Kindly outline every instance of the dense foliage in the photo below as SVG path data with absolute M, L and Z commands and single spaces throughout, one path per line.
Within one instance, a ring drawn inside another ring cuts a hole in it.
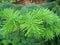
M 2 40 L 1 43 L 0 41 L 1 45 L 3 44 L 6 45 L 10 44 L 10 45 L 14 44 L 12 45 L 41 45 L 39 44 L 44 45 L 46 44 L 40 44 L 43 42 L 50 40 L 52 40 L 56 37 L 60 35 L 60 20 L 59 16 L 58 16 L 48 9 L 46 9 L 38 5 L 32 5 L 26 6 L 22 7 L 24 6 L 18 6 L 14 5 L 10 4 L 12 5 L 8 4 L 5 3 L 1 5 L 0 12 L 0 37 L 1 35 L 0 39 Z M 21 7 L 23 8 L 18 8 Z
M 46 3 L 42 6 L 49 9 L 52 11 L 59 16 L 60 16 L 59 12 L 60 14 L 60 2 L 59 4 L 60 0 L 55 0 L 57 1 Z
M 0 3 L 0 45 L 60 45 L 60 5 L 59 0 L 54 1 L 56 2 L 49 2 L 48 4 L 48 2 L 43 5 L 28 5 L 30 6 L 17 5 L 9 3 L 4 3 Z M 9 2 L 16 2 L 13 0 L 9 0 Z M 4 2 L 4 0 L 0 0 L 3 2 Z M 5 1 L 7 2 L 7 0 Z

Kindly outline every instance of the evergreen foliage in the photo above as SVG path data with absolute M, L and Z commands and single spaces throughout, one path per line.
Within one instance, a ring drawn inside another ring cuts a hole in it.
M 5 45 L 11 44 L 10 45 L 14 44 L 12 45 L 41 45 L 41 41 L 42 42 L 44 43 L 44 40 L 49 40 L 47 39 L 51 40 L 49 39 L 54 39 L 54 38 L 59 36 L 60 34 L 60 17 L 58 16 L 48 9 L 42 7 L 38 5 L 34 5 L 24 6 L 23 9 L 22 7 L 20 11 L 20 8 L 19 7 L 21 6 L 19 6 L 14 8 L 15 9 L 11 8 L 11 5 L 9 8 L 8 5 L 9 7 L 8 3 L 6 7 L 4 6 L 6 8 L 0 8 L 3 10 L 0 10 L 0 39 L 2 39 L 2 41 L 0 41 L 0 43 L 2 43 Z M 51 45 L 55 45 L 55 41 L 54 44 Z M 15 5 L 13 6 L 12 7 L 16 6 Z M 54 10 L 53 10 L 54 12 L 56 11 Z M 53 7 L 56 5 L 52 6 Z M 46 45 L 44 44 L 43 44 L 42 45 Z M 18 8 L 19 8 L 18 10 L 17 8 Z M 3 39 L 2 37 L 3 35 Z M 1 45 L 3 44 L 0 44 Z
M 60 16 L 60 2 L 59 4 L 60 0 L 57 0 L 53 2 L 46 3 L 43 5 L 42 6 L 49 9 L 59 16 Z
M 47 39 L 53 39 L 54 36 L 58 36 L 60 33 L 60 22 L 59 24 L 60 20 L 59 16 L 56 15 L 51 11 L 47 9 L 41 8 L 39 9 L 33 10 L 32 12 L 30 11 L 24 15 L 22 15 L 21 16 L 20 11 L 16 11 L 13 9 L 5 9 L 2 11 L 2 15 L 0 16 L 4 16 L 2 17 L 6 19 L 6 21 L 4 25 L 3 24 L 2 30 L 1 30 L 3 35 L 8 35 L 9 33 L 13 33 L 15 31 L 20 30 L 25 32 L 25 36 L 33 36 L 39 38 L 41 37 Z

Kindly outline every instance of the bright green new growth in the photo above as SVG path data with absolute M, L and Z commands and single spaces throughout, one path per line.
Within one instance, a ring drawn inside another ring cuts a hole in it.
M 42 8 L 39 10 L 35 10 L 31 12 L 33 13 L 30 13 L 30 12 L 23 16 L 23 14 L 21 19 L 20 19 L 22 24 L 20 24 L 21 28 L 23 31 L 27 30 L 26 34 L 24 34 L 29 36 L 32 35 L 34 36 L 37 37 L 42 37 L 48 39 L 52 39 L 55 35 L 59 35 L 60 33 L 60 25 L 59 21 L 60 23 L 60 18 L 52 12 L 47 9 Z M 35 35 L 33 35 L 33 34 L 34 34 Z
M 20 14 L 19 11 L 15 11 L 14 9 L 4 9 L 2 12 L 3 19 L 4 17 L 6 20 L 5 26 L 4 24 L 2 29 L 3 31 L 3 35 L 5 35 L 9 33 L 14 32 L 16 29 L 17 31 L 18 26 L 16 20 L 17 16 Z
M 9 35 L 7 34 L 12 33 L 15 31 L 20 30 L 25 32 L 25 36 L 33 36 L 39 38 L 41 37 L 47 39 L 51 39 L 55 36 L 58 36 L 60 33 L 60 18 L 52 12 L 47 9 L 42 8 L 41 7 L 39 11 L 38 9 L 31 11 L 33 12 L 26 13 L 26 15 L 19 14 L 21 13 L 18 11 L 13 10 L 15 9 L 4 9 L 2 12 L 3 19 L 4 17 L 6 20 L 6 22 L 2 29 L 3 33 L 2 31 L 3 35 L 7 35 Z M 19 28 L 21 29 L 18 29 Z

